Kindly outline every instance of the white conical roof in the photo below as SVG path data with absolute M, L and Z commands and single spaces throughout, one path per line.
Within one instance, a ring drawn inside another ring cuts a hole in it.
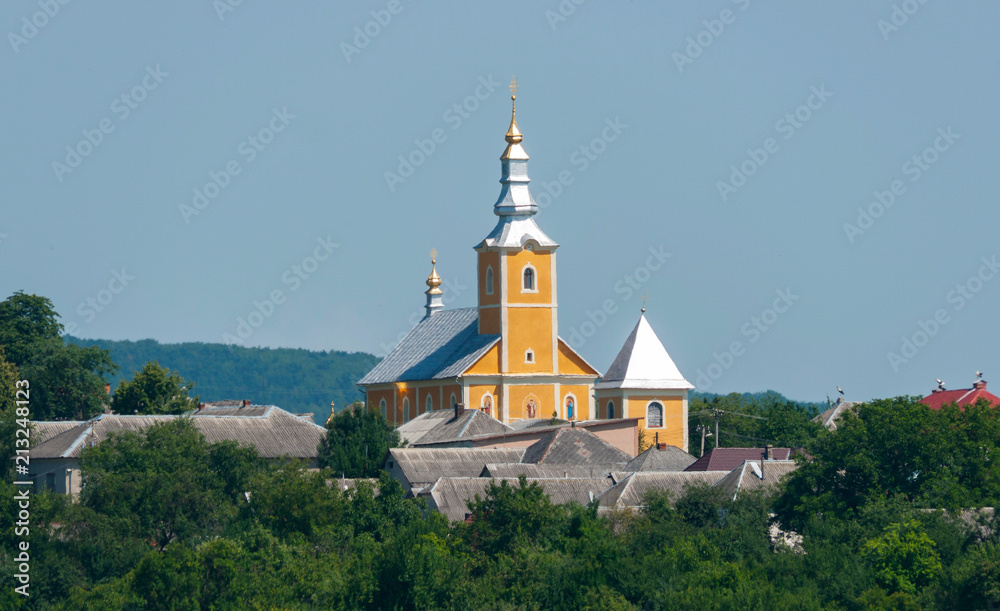
M 695 388 L 682 375 L 651 327 L 643 314 L 601 382 L 595 385 L 595 389 L 611 389 L 615 388 L 679 390 Z

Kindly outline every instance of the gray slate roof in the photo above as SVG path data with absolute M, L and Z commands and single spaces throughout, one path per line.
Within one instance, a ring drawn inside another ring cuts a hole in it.
M 402 438 L 407 441 L 411 447 L 451 442 L 479 436 L 503 434 L 513 431 L 510 427 L 478 409 L 467 409 L 457 418 L 453 409 L 425 412 L 425 413 L 396 428 Z
M 411 487 L 417 487 L 435 482 L 442 477 L 478 477 L 487 463 L 504 463 L 520 461 L 525 448 L 394 448 L 389 450 L 387 462 L 391 461 L 396 463 Z
M 696 461 L 694 457 L 676 446 L 667 445 L 664 449 L 657 449 L 655 446 L 641 453 L 627 463 L 623 470 L 634 472 L 645 471 L 668 472 L 682 471 Z
M 838 427 L 837 422 L 844 413 L 850 411 L 854 411 L 855 407 L 860 404 L 855 402 L 845 401 L 838 399 L 838 402 L 830 408 L 812 419 L 813 422 L 819 423 L 831 431 L 835 431 Z
M 619 465 L 623 467 L 632 457 L 585 429 L 574 427 L 561 427 L 550 432 L 526 449 L 521 462 L 551 465 Z
M 417 496 L 427 498 L 429 507 L 442 513 L 450 520 L 463 520 L 468 512 L 467 503 L 477 496 L 484 499 L 489 483 L 494 482 L 501 486 L 504 481 L 510 486 L 519 486 L 518 480 L 509 478 L 502 479 L 482 478 L 440 478 L 431 486 L 425 489 Z M 607 478 L 564 478 L 562 479 L 527 479 L 528 484 L 534 482 L 542 486 L 553 504 L 560 504 L 575 502 L 585 505 L 593 499 L 597 498 L 613 483 Z
M 75 428 L 85 421 L 39 421 L 37 422 L 32 422 L 31 441 L 31 446 L 35 447 L 43 443 L 47 440 L 68 430 Z
M 357 383 L 367 385 L 404 381 L 456 378 L 480 358 L 500 339 L 500 335 L 480 335 L 478 331 L 478 308 L 467 308 L 442 311 L 420 321 L 387 356 Z
M 141 432 L 151 426 L 184 417 L 191 417 L 195 426 L 204 436 L 208 443 L 230 440 L 255 448 L 262 458 L 276 458 L 287 456 L 294 458 L 313 459 L 318 455 L 318 446 L 326 432 L 324 428 L 297 417 L 275 406 L 249 406 L 235 413 L 229 408 L 207 409 L 182 416 L 164 415 L 159 416 L 103 414 L 46 439 L 31 450 L 32 459 L 59 458 L 79 458 L 83 448 L 105 441 L 111 433 L 126 432 Z M 52 423 L 37 423 L 42 429 L 49 428 Z
M 522 475 L 528 478 L 536 479 L 543 478 L 553 479 L 564 478 L 595 478 L 608 477 L 614 469 L 621 468 L 617 466 L 611 467 L 607 465 L 587 466 L 561 465 L 541 465 L 529 463 L 503 463 L 501 464 L 487 464 L 481 473 L 480 477 L 507 478 L 515 479 Z
M 606 508 L 641 508 L 646 493 L 652 490 L 663 490 L 669 492 L 674 500 L 683 495 L 685 486 L 701 484 L 713 485 L 729 473 L 722 471 L 684 471 L 680 472 L 640 472 L 634 473 L 620 481 L 613 487 L 601 495 L 599 505 Z
M 719 489 L 729 498 L 735 500 L 740 493 L 744 491 L 763 489 L 768 490 L 773 489 L 783 477 L 795 470 L 798 465 L 792 460 L 773 461 L 764 460 L 762 472 L 762 461 L 745 461 L 713 486 Z
M 689 471 L 724 471 L 729 472 L 747 460 L 760 460 L 765 450 L 764 448 L 717 448 L 708 452 L 685 469 Z M 771 459 L 780 460 L 787 460 L 791 458 L 791 448 L 772 448 Z

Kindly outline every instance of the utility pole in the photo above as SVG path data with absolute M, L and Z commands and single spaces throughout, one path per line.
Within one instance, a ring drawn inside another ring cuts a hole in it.
M 709 428 L 707 425 L 702 424 L 697 426 L 696 430 L 701 433 L 701 449 L 699 457 L 704 455 L 705 451 L 705 444 L 706 434 L 708 434 Z
M 723 411 L 717 409 L 714 410 L 715 430 L 715 434 L 714 447 L 718 449 L 720 441 L 719 434 L 719 421 L 722 415 Z

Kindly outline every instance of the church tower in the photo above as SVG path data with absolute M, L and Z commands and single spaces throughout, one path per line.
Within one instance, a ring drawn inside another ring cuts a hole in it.
M 432 253 L 432 272 L 426 283 L 426 316 L 376 367 L 359 381 L 370 405 L 376 405 L 392 422 L 400 424 L 424 412 L 455 407 L 458 403 L 484 411 L 505 423 L 526 419 L 590 420 L 595 418 L 594 385 L 600 374 L 558 336 L 556 261 L 557 244 L 540 229 L 533 217 L 539 210 L 529 191 L 528 156 L 522 145 L 523 136 L 516 122 L 516 96 L 512 95 L 512 115 L 501 160 L 501 192 L 492 210 L 499 219 L 491 232 L 474 249 L 477 254 L 477 307 L 452 310 L 443 309 L 441 286 Z

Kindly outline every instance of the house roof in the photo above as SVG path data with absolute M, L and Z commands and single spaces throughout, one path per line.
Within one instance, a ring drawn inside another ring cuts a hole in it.
M 423 490 L 418 496 L 428 498 L 430 506 L 446 516 L 450 520 L 460 520 L 465 518 L 468 512 L 468 504 L 477 494 L 481 498 L 485 498 L 487 489 L 491 482 L 501 485 L 505 481 L 510 486 L 519 486 L 519 480 L 515 478 L 496 479 L 483 477 L 455 478 L 442 477 L 431 486 Z M 598 497 L 611 486 L 611 479 L 602 478 L 527 479 L 528 483 L 538 483 L 554 505 L 575 502 L 585 505 Z
M 662 449 L 658 449 L 654 446 L 639 454 L 625 465 L 624 471 L 633 472 L 647 471 L 666 472 L 683 471 L 697 460 L 694 457 L 676 446 L 667 445 Z
M 457 417 L 452 409 L 424 413 L 396 428 L 402 438 L 407 441 L 411 447 L 451 442 L 480 436 L 501 434 L 511 432 L 511 428 L 478 409 L 467 409 Z
M 934 392 L 919 401 L 926 405 L 931 409 L 940 409 L 944 406 L 950 404 L 955 403 L 960 406 L 973 405 L 980 399 L 986 400 L 991 406 L 995 407 L 1000 406 L 1000 398 L 986 390 L 986 381 L 978 381 L 971 389 L 947 390 L 942 390 Z
M 860 403 L 845 401 L 839 399 L 833 406 L 811 420 L 818 423 L 832 431 L 837 430 L 837 422 L 844 413 L 855 410 L 855 406 L 860 405 Z
M 403 381 L 457 378 L 500 340 L 500 335 L 480 335 L 478 329 L 478 308 L 473 308 L 440 311 L 420 321 L 386 357 L 358 382 L 360 386 Z
M 787 460 L 775 460 L 755 461 L 747 460 L 740 464 L 726 476 L 716 483 L 714 487 L 722 491 L 728 498 L 735 500 L 741 492 L 762 489 L 769 490 L 775 487 L 783 477 L 795 470 L 798 466 L 795 461 Z
M 181 416 L 173 415 L 134 415 L 102 414 L 46 438 L 31 450 L 32 459 L 59 458 L 79 458 L 83 449 L 105 440 L 111 433 L 128 432 L 141 432 L 150 426 L 189 416 L 208 443 L 230 440 L 255 448 L 262 458 L 274 458 L 288 456 L 293 458 L 312 459 L 318 455 L 318 446 L 326 432 L 324 428 L 297 417 L 275 406 L 249 406 L 239 412 L 227 407 L 218 409 L 230 411 L 213 411 L 206 409 Z M 52 422 L 36 423 L 43 429 L 51 428 Z
M 595 389 L 653 389 L 682 390 L 695 388 L 682 375 L 642 313 L 638 322 L 605 375 L 599 383 L 595 385 Z
M 492 463 L 486 465 L 479 476 L 483 477 L 504 478 L 516 479 L 521 476 L 534 479 L 583 478 L 608 477 L 611 472 L 607 465 L 580 466 L 574 465 L 542 465 L 530 463 Z
M 84 421 L 40 421 L 31 423 L 33 428 L 31 432 L 32 446 L 36 447 L 49 439 L 66 431 L 74 428 L 84 423 Z
M 710 451 L 686 468 L 685 471 L 724 471 L 729 472 L 745 461 L 760 460 L 765 449 L 761 448 L 717 448 Z M 791 452 L 789 448 L 772 448 L 772 460 L 789 460 Z
M 429 484 L 443 477 L 478 477 L 487 463 L 502 463 L 519 462 L 524 452 L 524 448 L 394 448 L 389 450 L 387 461 L 394 461 L 411 487 Z
M 639 472 L 630 474 L 600 496 L 599 505 L 606 508 L 637 508 L 642 507 L 646 494 L 653 490 L 668 491 L 675 500 L 682 495 L 686 486 L 701 484 L 713 485 L 727 475 L 729 471 L 702 471 L 698 472 L 683 471 L 679 472 Z
M 572 427 L 562 427 L 548 433 L 525 450 L 521 462 L 552 465 L 605 465 L 612 466 L 626 464 L 632 457 L 599 437 L 582 428 Z

